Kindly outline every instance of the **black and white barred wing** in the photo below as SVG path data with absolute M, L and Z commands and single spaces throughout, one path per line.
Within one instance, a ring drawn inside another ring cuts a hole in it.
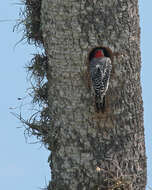
M 109 85 L 109 81 L 112 68 L 111 61 L 109 58 L 105 58 L 104 60 L 104 64 L 103 62 L 100 68 L 101 76 L 101 94 L 104 96 L 105 95 Z
M 99 113 L 100 109 L 103 113 L 105 109 L 105 95 L 109 85 L 109 81 L 112 68 L 111 61 L 109 58 L 104 58 L 106 57 L 99 59 L 97 59 L 95 60 L 92 65 L 91 72 L 92 83 L 95 95 L 95 100 L 96 108 Z
M 96 64 L 92 74 L 92 79 L 93 85 L 95 92 L 96 95 L 98 96 L 102 96 L 102 95 L 104 96 L 108 88 L 110 76 L 111 71 L 112 67 L 111 64 L 111 60 L 108 58 L 104 58 L 99 60 L 98 61 Z

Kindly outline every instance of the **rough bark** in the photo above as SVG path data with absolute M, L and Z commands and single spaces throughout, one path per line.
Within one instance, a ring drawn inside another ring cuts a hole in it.
M 140 72 L 141 65 L 140 54 L 140 34 L 138 8 L 138 0 L 52 0 L 42 0 L 41 19 L 44 45 L 49 61 L 48 79 L 49 91 L 49 104 L 51 119 L 49 146 L 51 153 L 49 160 L 52 174 L 52 178 L 48 188 L 50 190 L 71 190 L 112 189 L 137 189 L 141 190 L 145 189 L 146 181 L 146 164 L 144 134 L 143 117 L 143 104 L 141 95 Z M 96 114 L 94 108 L 93 96 L 92 92 L 87 89 L 85 73 L 86 71 L 86 61 L 88 52 L 91 48 L 101 45 L 108 47 L 112 49 L 112 51 L 121 53 L 122 55 L 114 58 L 113 66 L 114 70 L 107 95 L 108 111 L 104 114 Z

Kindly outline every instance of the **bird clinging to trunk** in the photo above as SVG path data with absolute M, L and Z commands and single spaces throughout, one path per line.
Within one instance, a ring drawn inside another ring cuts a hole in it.
M 111 60 L 109 57 L 105 57 L 104 52 L 102 48 L 96 48 L 96 50 L 94 51 L 90 60 L 90 74 L 92 82 L 93 88 L 95 95 L 95 101 L 96 111 L 99 112 L 101 111 L 103 114 L 105 110 L 105 97 L 107 89 L 108 89 L 110 76 L 112 68 Z

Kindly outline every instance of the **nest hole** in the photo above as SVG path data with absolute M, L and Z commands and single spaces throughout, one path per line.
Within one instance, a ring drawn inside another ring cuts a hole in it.
M 101 49 L 102 49 L 105 57 L 109 57 L 113 63 L 113 54 L 112 50 L 108 47 L 102 46 L 98 46 L 93 48 L 89 51 L 88 57 L 88 61 L 90 62 L 92 58 L 93 58 L 96 51 L 96 50 Z

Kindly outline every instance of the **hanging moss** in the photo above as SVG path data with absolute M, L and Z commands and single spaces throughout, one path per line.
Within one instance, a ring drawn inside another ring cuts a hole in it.
M 46 75 L 48 67 L 47 56 L 45 54 L 39 55 L 41 54 L 35 54 L 31 61 L 31 62 L 27 67 L 28 71 L 32 73 L 30 74 L 34 77 L 36 78 L 34 79 L 41 79 L 43 80 Z
M 30 63 L 26 68 L 30 74 L 31 81 L 32 80 L 34 80 L 34 85 L 32 87 L 32 93 L 33 101 L 31 101 L 35 104 L 36 103 L 43 103 L 47 104 L 48 94 L 48 90 L 47 75 L 48 63 L 47 56 L 44 54 L 35 54 Z
M 23 32 L 23 36 L 21 40 L 21 41 L 26 39 L 29 44 L 33 44 L 37 46 L 43 45 L 43 40 L 41 26 L 41 1 L 43 0 L 21 0 L 21 2 L 24 6 L 24 9 L 21 9 L 19 15 L 19 22 L 14 26 L 14 30 L 21 31 Z
M 27 70 L 30 75 L 29 76 L 30 82 L 31 80 L 31 85 L 32 93 L 30 93 L 30 96 L 32 96 L 32 103 L 37 105 L 37 111 L 31 115 L 27 120 L 23 118 L 21 113 L 19 114 L 15 114 L 16 117 L 23 123 L 25 127 L 25 131 L 24 133 L 28 136 L 34 135 L 38 139 L 45 144 L 47 144 L 49 136 L 50 126 L 50 119 L 48 103 L 48 85 L 47 80 L 48 60 L 46 54 L 44 53 L 40 54 L 38 53 L 33 55 L 33 57 L 30 62 L 26 67 Z M 35 44 L 36 46 L 43 47 L 43 39 L 41 27 L 41 1 L 43 0 L 21 0 L 24 5 L 24 10 L 20 10 L 20 23 L 19 23 L 14 27 L 18 30 L 22 25 L 23 36 L 22 40 L 26 39 L 29 44 Z
M 35 43 L 39 44 L 43 43 L 43 40 L 41 28 L 41 0 L 27 0 L 25 1 L 26 11 L 25 9 L 26 16 L 25 20 L 26 34 L 27 38 L 29 43 L 35 42 Z
M 47 136 L 48 137 L 50 129 L 50 119 L 48 103 L 48 89 L 47 74 L 48 62 L 47 58 L 45 54 L 35 54 L 30 63 L 26 68 L 27 68 L 29 73 L 30 73 L 30 80 L 32 80 L 34 84 L 31 88 L 32 89 L 32 93 L 29 95 L 31 95 L 33 100 L 32 101 L 33 104 L 37 104 L 39 107 L 39 111 L 34 114 L 28 120 L 27 119 L 25 124 L 27 125 L 29 129 L 27 130 L 29 135 L 29 130 L 31 135 L 35 135 L 39 139 L 45 144 L 47 144 L 48 140 Z
M 34 103 L 38 103 L 43 102 L 47 104 L 48 98 L 48 84 L 47 81 L 44 85 L 40 86 L 37 88 L 32 88 L 34 89 L 33 102 Z

